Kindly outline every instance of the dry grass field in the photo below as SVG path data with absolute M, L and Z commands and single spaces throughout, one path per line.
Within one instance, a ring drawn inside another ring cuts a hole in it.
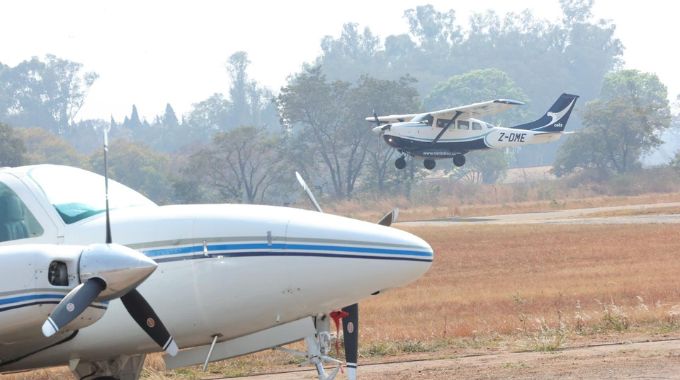
M 599 196 L 571 198 L 566 198 L 559 200 L 540 200 L 512 201 L 510 197 L 502 197 L 499 203 L 495 201 L 493 192 L 488 192 L 488 203 L 481 202 L 465 203 L 452 196 L 438 199 L 436 204 L 419 205 L 401 198 L 385 198 L 376 200 L 339 202 L 325 207 L 331 213 L 369 221 L 375 221 L 394 207 L 398 207 L 400 211 L 399 221 L 410 221 L 439 219 L 455 217 L 470 217 L 494 215 L 552 211 L 586 208 L 676 202 L 680 202 L 680 192 L 666 193 L 662 194 L 654 193 L 625 196 Z M 303 202 L 299 207 L 307 208 L 308 204 Z
M 432 269 L 421 279 L 407 287 L 390 291 L 361 303 L 361 353 L 363 361 L 378 361 L 401 355 L 429 355 L 434 357 L 453 350 L 522 350 L 545 351 L 571 345 L 634 337 L 650 337 L 680 333 L 680 225 L 480 225 L 464 224 L 447 227 L 415 227 L 407 229 L 431 243 L 436 254 Z M 297 363 L 286 355 L 269 351 L 211 365 L 212 374 L 237 375 L 291 367 Z M 193 369 L 164 373 L 158 355 L 148 359 L 147 378 L 199 378 L 207 375 Z M 61 378 L 63 369 L 7 377 L 13 380 Z
M 676 225 L 531 225 L 477 226 L 470 224 L 443 228 L 413 228 L 409 230 L 430 242 L 436 253 L 435 263 L 429 273 L 414 284 L 365 302 L 362 310 L 365 329 L 362 333 L 365 342 L 392 341 L 430 341 L 440 339 L 490 339 L 499 336 L 551 337 L 585 335 L 640 328 L 650 331 L 675 327 L 680 321 L 680 283 L 675 279 L 680 267 L 680 227 Z

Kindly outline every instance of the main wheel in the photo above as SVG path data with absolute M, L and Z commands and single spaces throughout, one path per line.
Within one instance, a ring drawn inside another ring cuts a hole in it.
M 436 165 L 436 161 L 432 159 L 425 159 L 424 162 L 424 167 L 429 170 L 430 170 L 434 169 Z
M 464 165 L 466 161 L 466 159 L 464 155 L 462 154 L 458 154 L 453 157 L 453 162 L 455 166 L 460 167 Z
M 404 157 L 402 156 L 403 157 L 399 157 L 395 162 L 395 167 L 398 169 L 402 169 L 406 167 L 406 161 Z

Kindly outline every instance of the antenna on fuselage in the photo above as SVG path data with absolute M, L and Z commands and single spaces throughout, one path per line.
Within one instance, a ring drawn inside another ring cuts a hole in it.
M 298 181 L 302 187 L 311 202 L 317 211 L 323 213 L 323 211 L 318 203 L 310 189 L 301 175 L 296 170 L 295 174 Z
M 105 189 L 105 198 L 106 232 L 106 244 L 112 244 L 112 238 L 110 221 L 109 202 L 109 193 L 108 166 L 108 128 L 104 128 L 104 167 Z

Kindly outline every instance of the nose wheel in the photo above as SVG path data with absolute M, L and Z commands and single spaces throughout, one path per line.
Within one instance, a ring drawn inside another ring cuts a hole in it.
M 453 162 L 455 166 L 460 167 L 464 165 L 466 161 L 466 159 L 464 155 L 462 154 L 458 154 L 453 157 Z
M 406 161 L 404 156 L 402 156 L 395 160 L 395 167 L 398 169 L 402 169 L 406 167 Z
M 436 165 L 436 161 L 433 159 L 425 159 L 423 164 L 426 169 L 430 170 L 434 169 Z

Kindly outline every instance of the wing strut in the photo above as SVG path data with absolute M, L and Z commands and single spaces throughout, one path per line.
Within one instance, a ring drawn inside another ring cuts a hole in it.
M 444 126 L 442 130 L 435 138 L 432 142 L 432 144 L 435 144 L 449 128 L 462 113 L 462 111 L 456 111 L 456 112 L 452 119 Z

